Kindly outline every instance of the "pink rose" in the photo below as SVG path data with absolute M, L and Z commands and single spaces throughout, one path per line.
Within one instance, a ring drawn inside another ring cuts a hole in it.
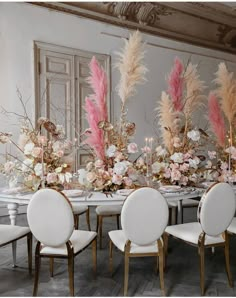
M 185 163 L 181 165 L 180 166 L 179 168 L 181 172 L 187 172 L 189 169 L 189 164 Z
M 143 158 L 141 157 L 136 161 L 138 162 L 136 162 L 138 166 L 143 166 L 145 163 Z
M 52 184 L 57 182 L 58 178 L 58 175 L 55 173 L 49 173 L 48 172 L 47 177 L 46 179 L 48 184 Z
M 87 177 L 88 182 L 92 183 L 96 178 L 96 174 L 94 172 L 91 172 L 87 173 L 86 179 Z
M 171 177 L 171 172 L 170 168 L 165 168 L 164 175 L 165 178 L 168 179 Z
M 146 146 L 142 148 L 141 149 L 143 153 L 150 153 L 151 152 L 151 148 L 147 146 Z
M 187 185 L 188 179 L 189 178 L 185 176 L 181 176 L 180 180 L 180 184 L 183 185 Z
M 43 152 L 42 148 L 38 147 L 34 147 L 32 151 L 32 156 L 36 158 L 38 158 L 42 156 L 42 152 Z
M 181 172 L 177 170 L 172 170 L 171 175 L 171 180 L 174 181 L 179 181 L 181 177 Z
M 120 152 L 118 150 L 115 154 L 115 159 L 113 159 L 117 162 L 119 162 L 124 159 L 124 155 Z
M 193 156 L 189 153 L 185 153 L 184 156 L 184 161 L 187 161 Z
M 137 153 L 138 151 L 138 147 L 136 143 L 130 143 L 127 148 L 128 149 L 128 153 Z
M 125 177 L 124 180 L 125 185 L 128 186 L 132 186 L 133 182 L 131 178 L 127 177 Z
M 104 166 L 104 162 L 102 160 L 98 159 L 99 160 L 96 160 L 94 164 L 96 168 L 102 168 Z
M 58 150 L 55 154 L 60 158 L 64 156 L 64 151 L 62 150 Z
M 119 185 L 123 184 L 122 183 L 122 176 L 120 175 L 114 174 L 112 178 L 112 183 Z

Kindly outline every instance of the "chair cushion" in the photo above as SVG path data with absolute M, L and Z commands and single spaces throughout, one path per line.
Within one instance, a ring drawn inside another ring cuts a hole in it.
M 122 205 L 101 205 L 103 206 L 98 206 L 96 209 L 97 216 L 98 215 L 116 215 L 121 214 Z
M 200 235 L 203 231 L 200 223 L 196 222 L 192 222 L 194 223 L 188 223 L 176 225 L 168 226 L 165 231 L 169 234 L 175 237 L 180 239 L 194 244 L 198 244 L 198 239 Z M 224 243 L 224 237 L 223 239 L 222 235 L 216 236 L 210 236 L 206 235 L 205 238 L 205 245 L 220 243 Z
M 231 233 L 236 234 L 236 217 L 234 217 L 232 221 L 227 230 L 227 231 Z
M 24 227 L 9 225 L 5 225 L 1 224 L 0 227 L 0 246 L 2 246 L 7 243 L 11 242 L 18 238 L 22 237 L 30 232 L 30 230 L 28 227 Z
M 111 231 L 108 233 L 111 240 L 114 244 L 120 251 L 124 252 L 125 246 L 126 243 L 128 239 L 125 236 L 124 232 L 121 230 L 113 230 L 115 231 Z M 157 253 L 158 251 L 157 242 L 155 242 L 149 245 L 140 246 L 135 244 L 131 242 L 131 246 L 130 253 Z
M 91 243 L 94 238 L 96 237 L 97 233 L 95 232 L 86 231 L 78 230 L 74 230 L 69 240 L 70 240 L 73 246 L 75 254 L 80 251 L 84 249 L 87 245 Z M 43 246 L 40 252 L 40 254 L 44 254 L 63 255 L 67 255 L 67 251 L 66 244 L 57 247 Z
M 72 207 L 73 211 L 74 214 L 78 215 L 82 214 L 88 210 L 88 206 L 79 204 L 80 203 L 76 204 L 78 203 L 72 203 Z
M 190 199 L 186 199 L 182 201 L 182 204 L 183 208 L 186 207 L 197 207 L 199 205 L 199 201 L 198 200 Z M 170 201 L 169 203 L 168 201 L 168 206 L 172 208 L 175 207 L 179 206 L 178 205 L 177 201 Z

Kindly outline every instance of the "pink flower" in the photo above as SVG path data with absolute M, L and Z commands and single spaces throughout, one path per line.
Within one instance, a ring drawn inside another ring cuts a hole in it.
M 214 151 L 208 151 L 208 155 L 210 159 L 215 159 L 216 157 L 216 152 Z
M 179 168 L 181 172 L 187 172 L 189 169 L 189 164 L 185 163 L 181 165 L 180 166 Z
M 179 169 L 179 164 L 175 163 L 171 163 L 173 164 L 170 164 L 170 168 L 173 170 L 175 170 Z
M 137 153 L 138 151 L 138 147 L 136 143 L 130 143 L 127 148 L 128 149 L 128 153 Z
M 94 164 L 96 168 L 102 168 L 104 165 L 103 161 L 99 159 L 97 160 L 96 160 Z
M 47 137 L 42 135 L 40 135 L 39 137 L 38 135 L 38 140 L 39 144 L 43 145 L 44 147 L 47 143 Z
M 119 162 L 124 159 L 124 154 L 123 156 L 122 152 L 117 151 L 115 154 L 115 159 L 113 159 L 117 162 Z
M 104 185 L 104 180 L 102 179 L 97 179 L 95 185 L 97 189 L 102 189 Z
M 185 176 L 181 176 L 180 180 L 180 184 L 183 185 L 187 185 L 188 179 L 189 178 Z
M 42 156 L 42 152 L 43 152 L 42 148 L 38 147 L 34 147 L 32 151 L 32 156 L 36 158 L 38 158 Z
M 228 164 L 226 162 L 222 162 L 221 165 L 221 167 L 220 167 L 223 171 L 228 169 Z
M 171 180 L 174 181 L 179 181 L 181 177 L 181 172 L 177 170 L 172 170 L 171 175 Z
M 93 183 L 91 182 L 95 181 L 96 177 L 96 174 L 93 172 L 89 172 L 89 174 L 88 172 L 86 177 L 88 182 Z
M 136 164 L 139 166 L 143 166 L 145 163 L 143 158 L 141 157 L 137 160 Z
M 165 168 L 164 175 L 165 178 L 168 179 L 171 177 L 171 169 L 169 168 Z
M 48 172 L 47 177 L 46 179 L 48 184 L 52 184 L 57 182 L 58 178 L 58 175 L 55 173 L 49 173 Z
M 62 150 L 60 150 L 56 152 L 56 155 L 60 158 L 64 156 L 64 151 Z
M 112 183 L 119 185 L 123 184 L 122 183 L 122 176 L 120 175 L 114 174 L 112 178 Z
M 132 179 L 128 177 L 125 177 L 124 180 L 125 185 L 127 186 L 131 186 L 133 183 Z
M 180 138 L 178 137 L 174 137 L 173 140 L 173 145 L 176 149 L 177 148 L 181 147 L 182 144 Z
M 127 173 L 130 179 L 134 180 L 132 181 L 137 180 L 138 174 L 137 176 L 137 172 L 134 168 L 130 167 L 129 167 L 127 171 Z
M 151 152 L 151 148 L 147 146 L 146 146 L 142 148 L 141 149 L 143 153 L 150 153 Z
M 193 156 L 189 153 L 185 153 L 184 156 L 184 161 L 187 161 Z

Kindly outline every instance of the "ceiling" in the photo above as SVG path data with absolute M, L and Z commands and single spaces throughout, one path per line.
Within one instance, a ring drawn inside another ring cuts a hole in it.
M 236 54 L 236 3 L 232 2 L 146 2 L 35 2 L 29 3 L 37 5 L 71 14 L 93 19 L 123 27 L 131 29 L 135 29 L 155 35 L 170 38 L 176 40 L 232 53 Z

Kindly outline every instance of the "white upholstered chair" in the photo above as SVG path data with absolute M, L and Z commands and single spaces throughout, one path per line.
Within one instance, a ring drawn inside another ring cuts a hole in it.
M 64 194 L 52 189 L 42 189 L 34 194 L 28 206 L 27 215 L 29 226 L 33 234 L 38 241 L 36 246 L 35 257 L 35 277 L 33 295 L 36 296 L 38 288 L 39 274 L 41 258 L 44 257 L 49 258 L 53 261 L 54 258 L 64 258 L 68 259 L 69 283 L 71 296 L 74 296 L 74 257 L 92 243 L 93 249 L 93 254 L 94 272 L 96 272 L 96 232 L 74 230 L 74 218 L 71 204 Z
M 2 247 L 9 244 L 14 242 L 22 238 L 27 237 L 27 242 L 28 258 L 28 262 L 29 272 L 31 275 L 32 269 L 32 235 L 29 228 L 28 227 L 24 227 L 11 225 L 7 225 L 1 224 L 0 227 L 0 247 Z
M 80 203 L 72 203 L 72 208 L 74 216 L 75 225 L 75 229 L 78 230 L 79 226 L 79 219 L 80 215 L 87 213 L 86 214 L 86 219 L 89 232 L 90 230 L 91 232 L 90 219 L 90 211 L 88 206 L 79 204 Z
M 125 201 L 121 213 L 121 220 L 122 230 L 109 231 L 110 243 L 110 270 L 112 274 L 112 262 L 113 244 L 122 252 L 124 253 L 125 266 L 124 279 L 124 295 L 127 295 L 128 288 L 129 257 L 140 257 L 153 256 L 157 258 L 157 268 L 159 263 L 160 284 L 163 295 L 164 293 L 164 274 L 163 270 L 164 264 L 164 249 L 161 237 L 167 225 L 169 212 L 167 203 L 164 197 L 155 189 L 144 187 L 132 192 Z
M 204 295 L 204 249 L 208 247 L 224 246 L 226 269 L 230 287 L 232 285 L 232 280 L 229 261 L 229 243 L 227 229 L 231 222 L 235 212 L 235 197 L 233 189 L 226 183 L 216 183 L 209 188 L 202 197 L 198 209 L 198 222 L 187 223 L 178 225 L 174 225 L 166 227 L 166 232 L 164 236 L 165 247 L 167 250 L 168 236 L 169 235 L 184 241 L 189 244 L 198 247 L 198 251 L 200 259 L 200 280 L 201 294 Z
M 232 221 L 227 230 L 228 232 L 232 234 L 236 234 L 236 218 L 235 216 L 232 220 Z
M 103 218 L 108 217 L 116 217 L 117 224 L 117 228 L 119 231 L 119 220 L 121 212 L 122 206 L 123 205 L 100 205 L 102 206 L 97 206 L 96 211 L 95 209 L 97 216 L 97 221 L 96 232 L 98 233 L 99 237 L 99 247 L 101 250 L 102 246 L 102 234 Z

